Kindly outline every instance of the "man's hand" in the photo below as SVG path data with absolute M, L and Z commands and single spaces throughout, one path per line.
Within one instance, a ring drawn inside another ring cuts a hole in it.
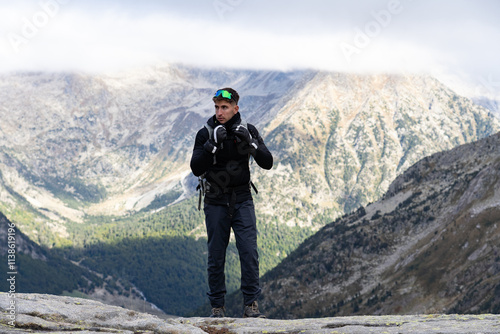
M 219 145 L 225 140 L 227 139 L 227 132 L 224 126 L 222 125 L 218 125 L 214 130 L 213 136 L 214 138 L 215 143 L 216 143 Z
M 247 128 L 241 125 L 237 125 L 235 129 L 234 130 L 234 134 L 241 140 L 249 144 L 251 143 L 252 136 L 251 135 Z
M 221 146 L 223 142 L 223 141 L 227 139 L 227 132 L 224 126 L 223 125 L 219 125 L 214 129 L 213 134 L 213 138 L 215 139 L 211 139 L 211 138 L 206 141 L 204 145 L 204 149 L 208 152 L 212 154 L 214 154 L 218 151 Z
M 211 154 L 215 154 L 218 150 L 219 149 L 217 144 L 213 139 L 209 139 L 205 142 L 204 147 L 205 151 L 206 151 Z
M 234 135 L 242 141 L 248 144 L 248 148 L 250 155 L 254 155 L 256 150 L 258 147 L 258 143 L 256 139 L 252 138 L 251 134 L 247 128 L 241 125 L 238 125 L 234 130 Z

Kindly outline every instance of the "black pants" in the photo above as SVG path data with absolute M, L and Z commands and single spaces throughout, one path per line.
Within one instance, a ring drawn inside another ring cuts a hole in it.
M 230 238 L 231 227 L 235 235 L 237 249 L 239 253 L 241 268 L 241 290 L 243 294 L 245 305 L 249 305 L 258 298 L 261 292 L 259 280 L 259 263 L 257 247 L 257 237 L 256 218 L 254 208 L 253 200 L 248 200 L 241 203 L 236 203 L 233 215 L 231 219 L 228 214 L 228 207 L 223 205 L 214 205 L 205 203 L 204 208 L 208 240 L 208 276 L 209 290 L 208 294 L 210 301 L 212 307 L 220 307 L 224 306 L 224 299 L 226 292 L 224 269 L 225 265 L 226 251 Z

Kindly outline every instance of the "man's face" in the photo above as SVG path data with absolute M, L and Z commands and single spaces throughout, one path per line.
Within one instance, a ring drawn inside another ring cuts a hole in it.
M 228 121 L 238 112 L 239 107 L 240 106 L 233 104 L 226 100 L 219 100 L 214 102 L 215 106 L 215 112 L 216 118 L 221 124 L 225 124 Z

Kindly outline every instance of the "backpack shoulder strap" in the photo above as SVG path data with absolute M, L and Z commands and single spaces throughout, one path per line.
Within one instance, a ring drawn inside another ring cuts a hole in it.
M 242 119 L 240 123 L 240 125 L 244 127 L 249 131 L 250 131 L 248 127 L 248 123 L 244 120 Z M 258 191 L 254 183 L 250 180 L 250 182 L 249 182 L 251 186 L 254 190 L 257 195 L 258 193 Z M 250 163 L 253 163 L 253 157 L 249 154 L 248 153 L 248 158 Z M 250 134 L 251 136 L 253 135 L 251 134 Z
M 204 126 L 208 131 L 209 135 L 209 139 L 212 139 L 213 138 L 213 134 L 214 128 L 207 123 L 206 122 Z
M 207 130 L 209 134 L 209 139 L 213 139 L 213 135 L 214 129 L 211 125 L 208 124 L 208 122 L 204 124 L 204 126 Z M 213 164 L 216 164 L 216 157 L 214 154 L 213 160 Z

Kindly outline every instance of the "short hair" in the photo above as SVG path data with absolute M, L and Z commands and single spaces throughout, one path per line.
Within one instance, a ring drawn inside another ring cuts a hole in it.
M 227 88 L 222 88 L 216 91 L 222 90 L 226 90 L 227 92 L 231 93 L 231 99 L 228 99 L 221 96 L 216 97 L 214 96 L 212 100 L 215 102 L 217 101 L 226 100 L 226 101 L 228 100 L 234 102 L 235 102 L 236 105 L 238 105 L 239 99 L 239 94 L 233 89 L 229 87 L 225 87 Z

